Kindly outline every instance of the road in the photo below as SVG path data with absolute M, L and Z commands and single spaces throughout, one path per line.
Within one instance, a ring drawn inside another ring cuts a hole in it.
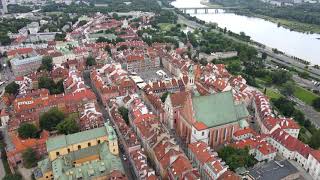
M 294 59 L 289 55 L 283 54 L 285 55 L 280 54 L 277 54 L 273 52 L 271 47 L 260 47 L 253 43 L 249 43 L 238 39 L 228 35 L 229 34 L 224 34 L 224 36 L 233 40 L 237 42 L 246 44 L 257 49 L 258 52 L 268 54 L 268 56 L 272 58 L 272 60 L 280 64 L 284 65 L 288 67 L 292 67 L 298 70 L 299 71 L 305 71 L 309 72 L 311 77 L 315 78 L 320 79 L 320 70 L 310 66 L 306 70 L 306 65 L 299 62 Z M 193 29 L 201 28 L 206 29 L 208 29 L 208 27 L 204 25 L 202 25 L 194 21 L 189 20 L 187 19 L 183 16 L 177 13 L 178 17 L 178 23 L 184 24 Z M 218 32 L 220 31 L 214 30 L 212 30 Z M 173 12 L 175 12 L 174 9 Z
M 103 104 L 99 95 L 95 87 L 92 86 L 90 78 L 90 70 L 85 70 L 83 74 L 85 84 L 91 88 L 96 95 L 97 99 L 98 105 L 105 120 L 107 123 L 107 121 L 110 122 L 111 125 L 114 126 L 114 124 L 110 119 L 110 118 L 109 114 L 105 108 L 104 104 Z M 124 154 L 120 147 L 124 145 L 121 144 L 121 141 L 119 141 L 119 147 L 120 151 L 119 155 L 126 175 L 129 180 L 133 180 L 134 175 L 133 174 L 130 167 L 131 165 L 128 160 L 129 159 L 125 160 L 124 161 L 123 156 Z

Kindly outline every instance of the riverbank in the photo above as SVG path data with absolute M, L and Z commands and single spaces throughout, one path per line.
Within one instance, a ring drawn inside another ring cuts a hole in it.
M 320 25 L 316 25 L 298 22 L 298 21 L 287 20 L 285 19 L 275 18 L 268 16 L 257 14 L 249 13 L 242 13 L 241 10 L 235 10 L 237 11 L 228 10 L 239 15 L 244 15 L 246 16 L 260 18 L 274 23 L 278 24 L 278 25 L 290 30 L 291 31 L 295 31 L 304 33 L 308 33 L 313 34 L 313 33 L 320 34 Z
M 287 54 L 277 54 L 272 51 L 272 48 L 257 42 L 255 42 L 252 40 L 249 42 L 242 41 L 234 37 L 229 36 L 228 34 L 224 34 L 224 36 L 232 39 L 236 41 L 237 42 L 244 43 L 251 46 L 255 48 L 261 53 L 265 53 L 272 58 L 274 62 L 282 65 L 285 66 L 293 68 L 300 72 L 308 72 L 311 77 L 316 80 L 320 80 L 320 70 L 310 66 L 306 69 L 306 64 L 304 64 L 296 60 L 289 55 Z M 178 23 L 182 24 L 186 24 L 189 27 L 194 29 L 201 28 L 205 28 L 206 30 L 207 26 L 206 25 L 197 23 L 196 21 L 190 20 L 183 16 L 179 14 L 178 15 Z M 219 32 L 217 29 L 214 31 Z
M 313 33 L 320 34 L 320 25 L 319 25 L 304 23 L 292 20 L 277 18 L 272 17 L 254 13 L 246 11 L 246 10 L 239 8 L 235 10 L 233 10 L 229 9 L 228 12 L 231 12 L 240 15 L 244 15 L 244 16 L 260 18 L 274 23 L 278 24 L 278 26 L 281 26 L 292 31 L 295 31 L 304 33 L 308 33 L 313 34 Z M 215 8 L 223 7 L 222 5 L 208 2 L 201 1 L 200 3 L 203 5 L 210 7 L 217 7 Z

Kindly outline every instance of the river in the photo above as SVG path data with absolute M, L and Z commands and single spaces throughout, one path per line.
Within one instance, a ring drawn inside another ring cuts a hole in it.
M 243 16 L 232 13 L 226 12 L 219 10 L 219 13 L 213 13 L 205 14 L 201 11 L 196 14 L 192 11 L 188 11 L 191 15 L 196 17 L 207 22 L 213 22 L 217 23 L 219 27 L 223 28 L 225 27 L 233 32 L 238 33 L 243 32 L 251 37 L 251 39 L 263 44 L 269 47 L 275 48 L 286 53 L 300 58 L 308 61 L 312 64 L 320 64 L 320 34 L 310 34 L 292 31 L 283 27 L 278 27 L 277 24 L 265 20 L 260 18 Z M 171 4 L 177 8 L 196 7 L 206 7 L 200 3 L 200 0 L 177 0 Z

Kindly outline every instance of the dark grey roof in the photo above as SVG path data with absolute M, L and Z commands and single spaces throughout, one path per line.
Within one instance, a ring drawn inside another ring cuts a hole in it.
M 297 173 L 299 171 L 287 160 L 283 161 L 279 161 L 275 162 L 276 161 L 271 161 L 259 167 L 256 167 L 249 170 L 249 175 L 255 179 L 258 180 L 276 180 L 281 179 L 290 175 L 293 174 Z

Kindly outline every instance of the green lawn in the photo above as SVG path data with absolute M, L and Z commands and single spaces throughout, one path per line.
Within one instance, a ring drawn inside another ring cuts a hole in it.
M 297 86 L 295 86 L 294 92 L 294 96 L 296 97 L 307 104 L 312 105 L 312 101 L 318 97 L 319 96 L 310 91 L 304 88 Z
M 267 90 L 266 94 L 269 99 L 279 99 L 279 98 L 284 96 L 282 95 L 274 90 L 273 90 L 269 88 L 267 88 Z
M 267 88 L 266 95 L 269 99 L 280 99 L 278 98 L 283 97 L 283 95 L 274 90 L 270 88 Z M 264 91 L 264 87 L 263 89 L 259 89 L 263 94 Z
M 159 23 L 158 25 L 162 31 L 170 31 L 171 29 L 171 28 L 175 26 L 174 24 L 166 23 Z

